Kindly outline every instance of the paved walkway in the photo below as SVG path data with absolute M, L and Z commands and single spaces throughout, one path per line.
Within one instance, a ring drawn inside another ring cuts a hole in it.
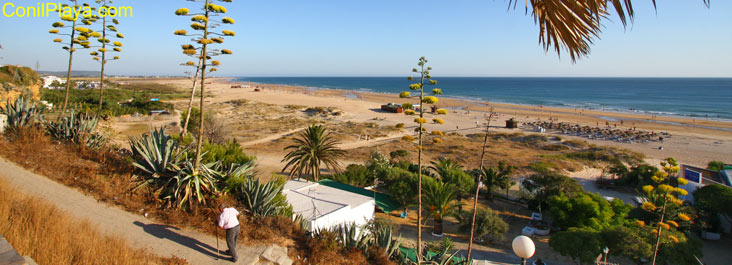
M 167 225 L 121 209 L 98 202 L 95 198 L 85 195 L 74 189 L 55 182 L 45 177 L 38 175 L 0 157 L 0 178 L 24 193 L 42 198 L 75 217 L 85 219 L 97 225 L 99 230 L 104 233 L 127 239 L 135 247 L 145 249 L 157 255 L 164 257 L 170 257 L 174 255 L 185 259 L 191 264 L 232 264 L 229 260 L 216 260 L 216 238 L 199 232 Z M 289 265 L 293 262 L 286 256 L 286 249 L 275 246 L 261 246 L 253 247 L 239 246 L 238 251 L 240 259 L 237 264 L 275 264 L 265 261 L 265 257 L 272 262 Z M 221 248 L 225 248 L 225 240 L 220 239 Z

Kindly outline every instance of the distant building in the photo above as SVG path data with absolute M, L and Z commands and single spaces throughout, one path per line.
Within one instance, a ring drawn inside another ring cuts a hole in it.
M 343 224 L 355 224 L 359 226 L 365 225 L 374 218 L 375 206 L 375 202 L 374 198 L 312 182 L 301 180 L 291 180 L 286 183 L 282 193 L 286 195 L 288 203 L 292 205 L 294 213 L 302 216 L 309 224 L 309 228 L 312 230 L 328 228 Z
M 41 78 L 44 80 L 44 85 L 43 87 L 47 89 L 51 88 L 51 86 L 54 82 L 55 81 L 59 83 L 57 84 L 64 84 L 67 82 L 56 76 L 45 76 Z

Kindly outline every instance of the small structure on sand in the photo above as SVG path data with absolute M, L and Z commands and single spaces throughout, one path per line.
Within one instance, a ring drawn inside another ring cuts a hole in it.
M 301 180 L 290 180 L 284 186 L 283 193 L 293 208 L 293 213 L 301 215 L 309 224 L 309 229 L 312 230 L 327 228 L 343 224 L 354 224 L 360 226 L 364 226 L 374 218 L 375 206 L 376 203 L 374 198 L 312 182 Z

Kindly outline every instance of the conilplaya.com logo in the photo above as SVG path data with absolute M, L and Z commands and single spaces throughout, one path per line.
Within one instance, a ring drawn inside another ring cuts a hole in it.
M 94 7 L 82 5 L 72 5 L 57 3 L 38 3 L 35 5 L 21 5 L 10 2 L 0 2 L 2 5 L 2 16 L 8 18 L 28 18 L 47 17 L 57 15 L 62 18 L 77 20 L 80 17 L 89 18 L 94 16 L 103 17 L 133 17 L 133 8 L 130 6 L 110 6 Z

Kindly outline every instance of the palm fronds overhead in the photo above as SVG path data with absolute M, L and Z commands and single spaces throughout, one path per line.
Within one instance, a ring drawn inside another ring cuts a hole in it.
M 527 13 L 530 7 L 535 23 L 539 25 L 539 41 L 546 52 L 552 47 L 560 57 L 563 49 L 567 52 L 574 63 L 578 58 L 589 54 L 591 45 L 602 29 L 602 20 L 608 19 L 612 8 L 624 26 L 633 21 L 635 14 L 631 0 L 525 0 Z M 518 0 L 509 0 L 509 6 L 516 7 Z M 710 0 L 702 0 L 705 5 L 709 6 Z M 656 0 L 651 0 L 655 9 L 656 5 Z

